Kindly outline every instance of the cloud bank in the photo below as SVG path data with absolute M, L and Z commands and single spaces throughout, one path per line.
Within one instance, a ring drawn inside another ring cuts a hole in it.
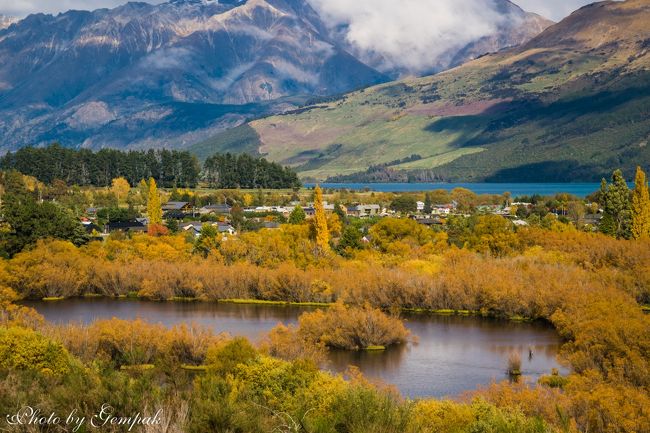
M 379 61 L 383 70 L 404 69 L 411 71 L 422 71 L 437 67 L 441 57 L 454 48 L 458 49 L 477 39 L 494 33 L 499 25 L 505 18 L 496 12 L 494 3 L 490 0 L 412 0 L 406 1 L 384 0 L 308 0 L 333 28 L 343 26 L 347 40 L 357 55 L 361 55 L 368 63 L 375 64 Z

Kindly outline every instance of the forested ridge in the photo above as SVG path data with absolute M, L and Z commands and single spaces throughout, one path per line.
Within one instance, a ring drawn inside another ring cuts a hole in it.
M 86 149 L 73 149 L 54 144 L 47 147 L 27 147 L 6 154 L 0 161 L 0 170 L 15 170 L 50 185 L 57 181 L 63 181 L 66 185 L 110 187 L 114 178 L 125 178 L 133 187 L 143 179 L 153 178 L 162 188 L 194 188 L 202 181 L 215 188 L 285 188 L 300 187 L 300 182 L 295 172 L 276 163 L 248 155 L 216 154 L 206 160 L 203 170 L 197 158 L 188 151 L 169 150 L 123 151 L 112 149 L 102 149 L 96 152 Z

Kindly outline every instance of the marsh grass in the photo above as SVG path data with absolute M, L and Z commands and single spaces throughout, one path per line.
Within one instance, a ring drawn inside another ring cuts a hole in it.
M 519 352 L 511 352 L 508 358 L 508 375 L 514 378 L 521 376 L 521 364 L 522 366 L 521 356 Z

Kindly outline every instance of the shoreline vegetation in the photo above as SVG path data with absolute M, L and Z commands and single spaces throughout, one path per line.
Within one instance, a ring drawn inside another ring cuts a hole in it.
M 298 307 L 305 308 L 327 308 L 337 304 L 333 302 L 307 302 L 277 301 L 253 299 L 224 299 L 208 300 L 200 298 L 180 297 L 174 297 L 167 299 L 160 299 L 156 300 L 144 297 L 139 297 L 137 294 L 112 296 L 99 294 L 84 294 L 80 296 L 62 297 L 56 297 L 37 299 L 23 299 L 29 301 L 39 301 L 48 302 L 63 301 L 71 299 L 96 299 L 133 300 L 151 302 L 196 302 L 209 303 L 213 302 L 226 304 L 247 305 L 276 306 Z M 442 316 L 480 316 L 485 318 L 498 319 L 504 319 L 512 321 L 521 322 L 540 320 L 517 315 L 513 316 L 504 316 L 492 315 L 488 312 L 475 310 L 434 309 L 418 308 L 399 308 L 399 312 L 414 314 L 426 314 Z M 642 310 L 650 310 L 649 306 L 641 306 Z

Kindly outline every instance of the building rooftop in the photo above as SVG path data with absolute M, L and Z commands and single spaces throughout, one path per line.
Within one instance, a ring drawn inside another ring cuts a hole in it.
M 170 211 L 176 210 L 180 210 L 190 205 L 190 203 L 188 202 L 168 202 L 163 205 L 162 206 L 162 210 L 172 210 Z

